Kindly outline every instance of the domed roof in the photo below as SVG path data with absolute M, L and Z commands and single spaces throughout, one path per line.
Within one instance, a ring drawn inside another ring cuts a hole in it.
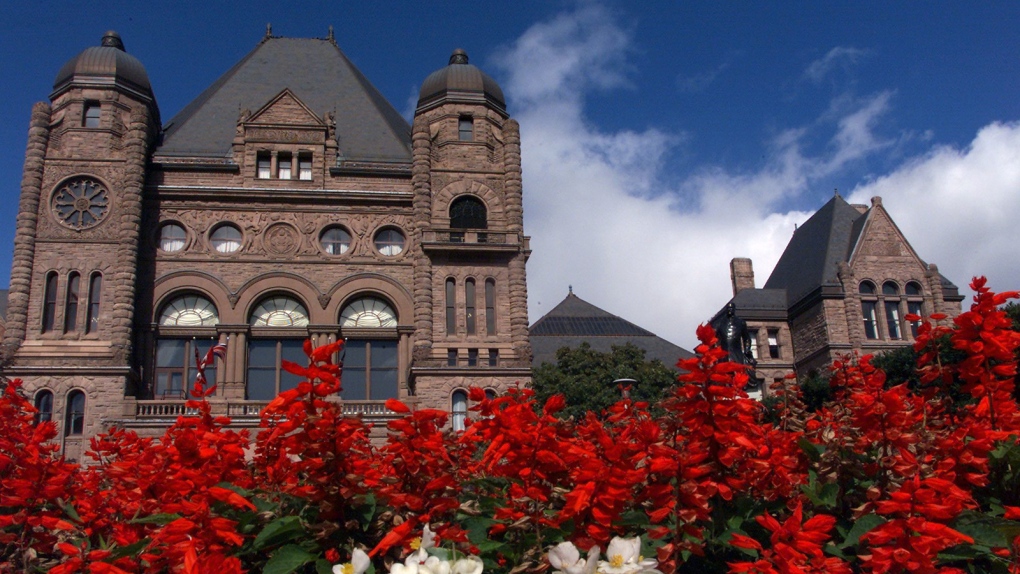
M 449 65 L 434 72 L 427 77 L 422 85 L 417 106 L 418 111 L 438 105 L 446 101 L 487 102 L 505 114 L 505 99 L 501 88 L 492 78 L 475 66 L 468 63 L 468 56 L 463 49 L 455 49 L 449 60 Z
M 126 52 L 120 36 L 115 32 L 109 31 L 103 37 L 99 46 L 88 48 L 67 62 L 60 70 L 54 82 L 54 91 L 59 91 L 73 81 L 79 83 L 106 85 L 117 84 L 150 98 L 152 97 L 151 87 L 146 70 L 140 61 Z

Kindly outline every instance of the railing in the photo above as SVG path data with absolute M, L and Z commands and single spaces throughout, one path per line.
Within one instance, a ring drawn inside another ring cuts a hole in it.
M 165 418 L 174 418 L 180 416 L 191 416 L 197 414 L 197 410 L 187 408 L 185 401 L 165 400 L 138 400 L 136 404 L 135 418 L 140 419 Z M 243 418 L 258 417 L 263 409 L 268 405 L 270 401 L 239 401 L 218 402 L 211 401 L 212 415 L 224 415 L 234 418 Z M 367 418 L 395 418 L 398 414 L 385 407 L 385 401 L 345 401 L 341 403 L 343 414 L 349 416 L 361 416 Z
M 447 229 L 425 231 L 423 235 L 423 242 L 428 243 L 480 244 L 493 245 L 514 245 L 519 243 L 519 235 L 515 233 Z

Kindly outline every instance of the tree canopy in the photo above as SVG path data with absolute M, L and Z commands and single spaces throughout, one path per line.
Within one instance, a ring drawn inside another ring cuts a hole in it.
M 631 344 L 613 346 L 611 352 L 603 352 L 592 349 L 589 344 L 583 343 L 577 348 L 565 347 L 557 350 L 557 364 L 545 363 L 533 371 L 532 386 L 540 403 L 555 394 L 564 394 L 567 406 L 558 416 L 580 419 L 588 411 L 600 412 L 621 398 L 620 386 L 612 382 L 621 379 L 633 379 L 629 393 L 633 400 L 655 403 L 662 397 L 663 391 L 676 383 L 677 371 L 658 360 L 645 360 L 645 350 Z

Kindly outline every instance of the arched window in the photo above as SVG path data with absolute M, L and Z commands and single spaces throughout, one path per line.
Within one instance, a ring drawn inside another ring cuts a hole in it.
M 262 300 L 254 309 L 249 318 L 252 329 L 248 347 L 247 396 L 248 400 L 271 400 L 280 392 L 294 388 L 301 381 L 301 377 L 287 372 L 281 367 L 284 360 L 300 364 L 307 364 L 307 358 L 304 354 L 303 345 L 308 330 L 301 328 L 309 325 L 308 310 L 294 298 L 283 295 L 274 295 Z M 262 335 L 259 331 L 264 329 L 272 329 Z
M 398 365 L 397 316 L 389 304 L 377 297 L 361 297 L 345 306 L 340 315 L 340 324 L 343 329 L 359 329 L 357 336 L 348 338 L 345 345 L 344 368 L 341 397 L 347 401 L 366 400 L 378 401 L 398 397 Z
M 101 298 L 102 282 L 102 275 L 98 272 L 94 272 L 90 279 L 88 298 L 86 333 L 93 333 L 98 331 Z
M 53 408 L 53 393 L 48 390 L 41 390 L 36 395 L 34 401 L 34 405 L 37 410 L 35 417 L 36 424 L 52 420 Z
M 64 332 L 73 332 L 77 330 L 77 323 L 78 305 L 80 285 L 80 275 L 76 272 L 71 272 L 68 277 L 65 303 L 64 318 Z
M 450 212 L 451 228 L 456 229 L 487 229 L 487 213 L 485 205 L 482 201 L 473 196 L 466 195 L 457 198 L 451 203 Z
M 42 333 L 54 331 L 55 315 L 57 300 L 57 273 L 54 271 L 47 274 L 44 289 L 44 300 L 42 312 Z
M 81 390 L 73 390 L 67 396 L 67 404 L 64 431 L 64 436 L 71 436 L 82 435 L 84 431 L 85 405 L 86 400 L 85 395 Z
M 496 335 L 496 320 L 495 301 L 496 297 L 495 290 L 495 281 L 492 279 L 487 279 L 485 283 L 485 295 L 486 317 L 486 331 L 488 335 Z
M 452 416 L 451 420 L 453 430 L 459 432 L 465 430 L 465 426 L 468 410 L 468 395 L 466 391 L 459 389 L 453 392 L 451 400 L 452 404 L 451 412 Z
M 174 298 L 164 305 L 158 319 L 159 327 L 174 328 L 189 328 L 186 333 L 171 330 L 168 334 L 161 333 L 156 342 L 154 397 L 162 399 L 185 399 L 189 388 L 196 375 L 195 354 L 204 357 L 210 348 L 218 342 L 214 328 L 219 322 L 217 310 L 213 303 L 201 295 L 188 294 Z M 206 381 L 216 382 L 217 361 L 205 369 Z
M 446 329 L 447 335 L 452 335 L 456 333 L 456 283 L 454 278 L 448 278 L 445 283 L 446 309 Z
M 864 330 L 866 338 L 870 340 L 878 339 L 877 316 L 877 299 L 874 298 L 876 291 L 874 283 L 867 281 L 862 281 L 859 286 L 859 293 L 863 296 L 861 301 Z
M 476 285 L 474 279 L 467 279 L 465 283 L 466 326 L 466 330 L 467 334 L 472 335 L 476 333 L 476 309 L 475 305 L 476 291 Z

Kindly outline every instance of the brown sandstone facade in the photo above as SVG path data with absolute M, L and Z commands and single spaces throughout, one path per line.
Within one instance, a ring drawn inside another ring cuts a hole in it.
M 913 343 L 916 325 L 905 317 L 912 313 L 925 317 L 938 312 L 954 318 L 960 311 L 961 296 L 956 286 L 938 272 L 936 265 L 923 262 L 883 207 L 881 198 L 873 198 L 871 206 L 849 204 L 837 195 L 798 229 L 763 288 L 756 288 L 751 260 L 742 257 L 731 261 L 731 278 L 737 315 L 745 320 L 754 340 L 757 363 L 756 375 L 760 383 L 770 383 L 791 373 L 801 376 L 823 370 L 839 356 L 855 351 L 864 354 L 877 354 Z
M 254 425 L 259 408 L 295 381 L 280 368 L 281 360 L 300 361 L 300 342 L 347 339 L 343 402 L 345 409 L 373 420 L 386 420 L 385 398 L 395 397 L 448 411 L 470 385 L 499 392 L 530 377 L 525 263 L 531 251 L 524 235 L 519 126 L 507 113 L 501 89 L 459 51 L 424 83 L 412 127 L 407 124 L 350 63 L 332 40 L 266 37 L 250 55 L 164 126 L 144 68 L 112 33 L 63 67 L 49 101 L 33 107 L 21 195 L 3 352 L 6 376 L 24 378 L 27 392 L 57 421 L 68 457 L 77 458 L 88 438 L 114 424 L 156 434 L 184 410 L 184 393 L 194 378 L 195 349 L 203 354 L 216 342 L 226 344 L 225 358 L 216 361 L 214 408 L 242 425 Z

